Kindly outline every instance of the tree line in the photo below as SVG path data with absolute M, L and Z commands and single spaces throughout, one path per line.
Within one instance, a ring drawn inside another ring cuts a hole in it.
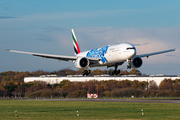
M 1 72 L 0 75 L 0 97 L 23 97 L 34 98 L 38 97 L 45 98 L 53 96 L 53 97 L 66 98 L 75 98 L 82 97 L 86 98 L 88 92 L 89 93 L 98 93 L 99 98 L 100 97 L 129 97 L 133 96 L 138 97 L 180 97 L 180 79 L 173 80 L 169 79 L 166 79 L 162 80 L 159 86 L 158 86 L 154 80 L 148 82 L 145 80 L 146 81 L 142 81 L 134 80 L 135 81 L 126 80 L 118 81 L 114 80 L 104 81 L 100 81 L 92 80 L 84 82 L 71 82 L 67 80 L 63 80 L 58 84 L 51 85 L 44 82 L 36 82 L 24 83 L 24 77 L 38 76 L 43 75 L 55 74 L 63 76 L 64 75 L 72 75 L 79 74 L 83 71 L 81 70 L 76 71 L 69 69 L 65 69 L 51 72 L 47 72 L 40 70 L 32 72 L 23 72 L 13 71 Z M 132 71 L 121 71 L 120 75 L 127 75 L 134 74 L 139 75 L 142 73 L 141 72 L 135 69 L 130 70 Z M 110 73 L 111 71 L 104 70 L 100 70 L 96 69 L 91 72 L 91 75 L 98 75 Z

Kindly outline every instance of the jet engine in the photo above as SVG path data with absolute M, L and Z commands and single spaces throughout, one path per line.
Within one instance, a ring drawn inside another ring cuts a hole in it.
M 143 62 L 141 58 L 137 56 L 134 58 L 133 59 L 130 64 L 131 64 L 132 69 L 133 68 L 137 68 L 141 67 Z
M 83 58 L 79 58 L 75 61 L 74 65 L 76 65 L 74 66 L 80 69 L 84 69 L 88 68 L 90 63 L 88 59 L 85 57 L 81 57 Z

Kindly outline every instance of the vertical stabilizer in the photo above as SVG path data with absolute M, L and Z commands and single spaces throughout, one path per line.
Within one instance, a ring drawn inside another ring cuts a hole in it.
M 78 44 L 77 39 L 76 37 L 73 29 L 71 29 L 72 34 L 73 44 L 75 55 L 80 53 L 80 49 Z

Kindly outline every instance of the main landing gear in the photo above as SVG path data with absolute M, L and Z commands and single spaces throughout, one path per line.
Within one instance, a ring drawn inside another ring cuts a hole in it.
M 129 58 L 128 62 L 127 69 L 131 69 L 131 60 Z
M 120 70 L 117 70 L 118 64 L 116 62 L 115 67 L 115 69 L 112 73 L 113 76 L 114 74 L 117 75 L 120 73 Z
M 87 76 L 92 72 L 89 70 L 84 70 L 83 72 L 83 76 L 87 75 L 85 76 Z

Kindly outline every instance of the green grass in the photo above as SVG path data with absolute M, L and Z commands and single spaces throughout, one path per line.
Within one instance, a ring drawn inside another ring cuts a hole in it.
M 39 120 L 44 119 L 42 120 L 65 119 L 164 119 L 180 119 L 180 104 L 176 104 L 152 103 L 133 103 L 111 102 L 88 102 L 82 101 L 84 102 L 76 101 L 35 101 L 13 100 L 0 100 L 0 118 L 1 120 L 10 119 L 24 119 L 28 120 L 32 119 L 33 120 L 37 119 Z M 15 110 L 19 111 L 18 112 L 18 117 L 15 117 Z M 141 108 L 142 109 L 144 109 L 144 116 L 142 116 Z M 77 109 L 78 110 L 80 115 L 79 117 L 75 116 L 77 115 Z

